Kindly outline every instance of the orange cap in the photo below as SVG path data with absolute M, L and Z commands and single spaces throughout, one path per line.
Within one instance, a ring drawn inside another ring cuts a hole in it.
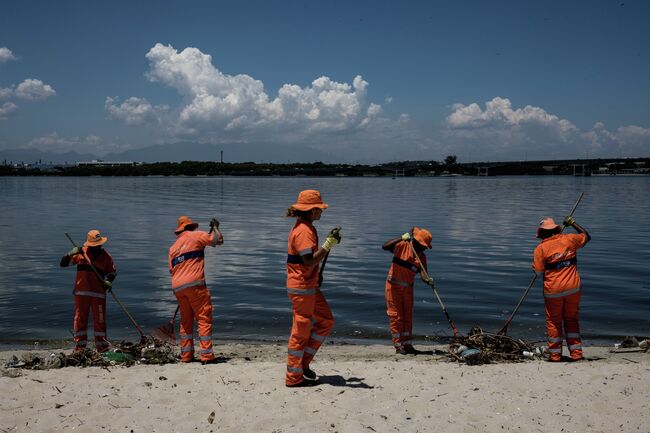
M 175 234 L 179 234 L 188 228 L 194 228 L 192 229 L 198 228 L 199 224 L 194 222 L 187 216 L 181 216 L 178 218 L 177 225 L 177 229 L 175 230 Z
M 432 248 L 431 242 L 433 237 L 429 231 L 425 229 L 421 229 L 417 227 L 413 227 L 413 236 L 416 241 L 422 245 L 427 247 L 428 249 Z
M 88 232 L 87 236 L 87 240 L 84 244 L 84 246 L 89 247 L 99 246 L 104 244 L 108 239 L 107 237 L 102 237 L 99 231 L 94 229 Z
M 300 211 L 308 211 L 314 208 L 327 209 L 328 205 L 324 203 L 321 198 L 320 192 L 316 190 L 305 190 L 300 192 L 298 198 L 297 202 L 290 206 Z
M 552 217 L 546 217 L 541 220 L 540 219 L 539 225 L 537 231 L 537 238 L 540 238 L 540 231 L 543 230 L 554 230 L 560 227 L 560 226 L 556 224 Z

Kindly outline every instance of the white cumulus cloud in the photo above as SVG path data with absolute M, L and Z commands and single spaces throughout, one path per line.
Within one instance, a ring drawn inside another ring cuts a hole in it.
M 146 75 L 151 82 L 158 82 L 175 89 L 182 97 L 182 104 L 170 113 L 166 123 L 168 134 L 206 140 L 217 139 L 231 140 L 235 137 L 241 139 L 269 138 L 268 134 L 275 134 L 276 138 L 297 140 L 311 135 L 350 130 L 367 126 L 380 114 L 381 106 L 366 101 L 368 84 L 361 76 L 356 76 L 351 83 L 340 83 L 326 76 L 319 77 L 305 87 L 295 84 L 284 84 L 278 91 L 276 97 L 271 97 L 265 90 L 263 82 L 245 74 L 231 75 L 224 73 L 215 67 L 209 54 L 202 53 L 199 49 L 190 47 L 179 52 L 175 48 L 157 43 L 146 55 L 151 67 Z M 106 108 L 113 117 L 132 124 L 153 120 L 156 116 L 147 115 L 156 110 L 145 99 L 132 97 L 120 105 L 116 104 L 114 99 L 107 99 Z
M 159 120 L 161 114 L 167 110 L 167 106 L 153 106 L 149 101 L 144 98 L 131 97 L 127 99 L 120 104 L 118 98 L 107 97 L 105 101 L 105 108 L 111 117 L 123 121 L 129 125 L 140 125 L 149 122 Z
M 0 88 L 0 100 L 4 99 L 8 99 L 12 97 L 13 95 L 13 88 L 11 87 L 9 88 Z
M 44 84 L 41 80 L 35 79 L 26 79 L 17 86 L 14 92 L 15 96 L 22 99 L 33 100 L 44 100 L 55 95 L 56 93 L 54 89 L 48 84 Z
M 446 118 L 445 127 L 442 131 L 445 143 L 443 147 L 446 153 L 461 155 L 460 159 L 477 161 L 484 160 L 552 159 L 627 156 L 641 156 L 650 154 L 650 130 L 636 126 L 621 127 L 611 133 L 602 123 L 596 123 L 591 130 L 582 131 L 571 122 L 536 106 L 528 105 L 522 108 L 513 108 L 511 101 L 506 98 L 496 97 L 486 103 L 484 109 L 477 103 L 453 105 L 451 114 Z
M 0 63 L 4 63 L 16 59 L 16 57 L 12 52 L 11 50 L 6 47 L 0 47 Z
M 1 105 L 0 106 L 0 120 L 7 118 L 10 115 L 17 109 L 17 107 L 14 103 L 10 102 L 6 102 Z
M 529 105 L 519 109 L 513 110 L 511 101 L 506 98 L 496 97 L 486 103 L 484 111 L 476 102 L 466 106 L 459 104 L 453 105 L 454 112 L 447 117 L 448 127 L 462 129 L 492 127 L 503 128 L 512 128 L 527 125 L 537 125 L 551 128 L 562 134 L 577 130 L 575 126 L 569 121 L 547 112 L 542 108 Z

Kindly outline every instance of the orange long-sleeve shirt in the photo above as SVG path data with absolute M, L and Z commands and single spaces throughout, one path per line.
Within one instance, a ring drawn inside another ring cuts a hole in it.
M 577 250 L 583 247 L 587 241 L 587 235 L 583 234 L 558 234 L 544 240 L 535 248 L 533 256 L 533 269 L 539 273 L 543 273 L 544 279 L 544 296 L 548 298 L 565 296 L 580 291 L 581 283 L 577 268 Z

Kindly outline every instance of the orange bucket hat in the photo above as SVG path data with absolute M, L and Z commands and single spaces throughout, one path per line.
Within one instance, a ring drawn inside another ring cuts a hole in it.
M 559 225 L 555 223 L 554 219 L 550 217 L 546 217 L 541 220 L 540 219 L 539 225 L 537 231 L 537 238 L 540 238 L 540 231 L 543 230 L 554 230 L 560 227 Z
M 200 224 L 194 222 L 187 216 L 183 216 L 178 217 L 177 225 L 177 229 L 175 230 L 175 234 L 179 234 L 185 230 L 189 228 L 196 229 L 199 225 Z
M 107 237 L 102 237 L 99 230 L 97 230 L 93 229 L 88 232 L 87 236 L 87 240 L 84 244 L 84 246 L 89 247 L 99 246 L 104 244 L 108 239 Z
M 326 209 L 329 206 L 323 202 L 321 198 L 320 192 L 316 190 L 304 190 L 299 193 L 297 203 L 292 204 L 291 207 L 300 211 L 308 211 L 314 208 Z
M 431 242 L 433 237 L 429 231 L 425 229 L 421 229 L 417 227 L 413 227 L 413 236 L 416 241 L 422 245 L 427 247 L 428 249 L 432 248 Z

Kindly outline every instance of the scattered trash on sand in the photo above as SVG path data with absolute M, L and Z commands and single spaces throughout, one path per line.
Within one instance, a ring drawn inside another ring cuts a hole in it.
M 647 352 L 650 348 L 650 339 L 646 338 L 630 336 L 626 336 L 620 343 L 614 343 L 614 349 L 609 351 L 614 353 L 637 352 Z
M 124 341 L 112 345 L 109 351 L 100 353 L 93 349 L 88 348 L 74 352 L 68 355 L 62 352 L 38 353 L 32 352 L 24 353 L 19 357 L 15 355 L 5 364 L 5 368 L 14 368 L 38 370 L 56 369 L 70 366 L 83 367 L 106 367 L 118 365 L 129 366 L 136 364 L 156 364 L 160 365 L 178 362 L 177 348 L 157 339 L 148 339 L 138 343 L 133 343 Z
M 514 339 L 506 335 L 502 335 L 483 332 L 480 327 L 476 326 L 469 331 L 468 336 L 460 336 L 455 338 L 453 342 L 449 344 L 449 355 L 453 360 L 471 365 L 478 365 L 491 363 L 510 362 L 522 362 L 528 359 L 542 358 L 546 348 L 540 347 L 536 347 L 532 344 L 519 339 Z

